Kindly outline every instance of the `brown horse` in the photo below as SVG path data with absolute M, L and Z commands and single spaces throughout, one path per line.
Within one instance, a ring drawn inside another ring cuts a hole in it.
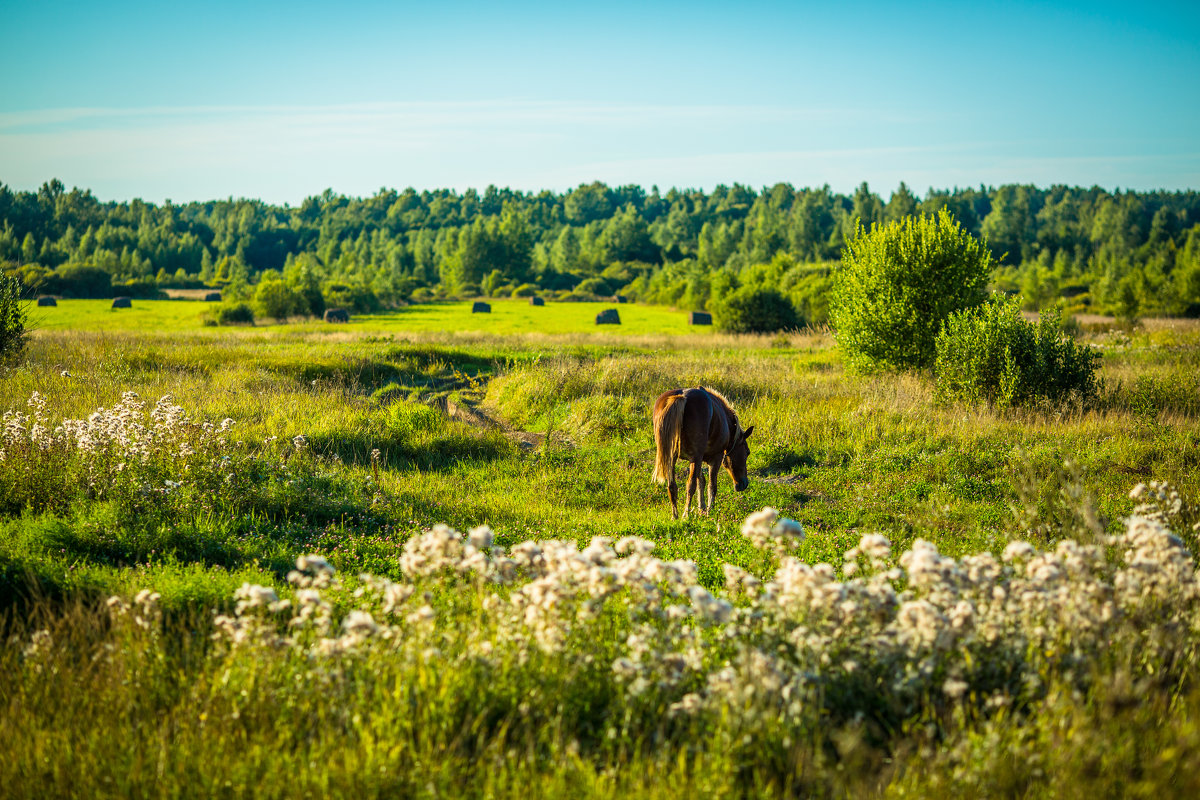
M 734 482 L 736 491 L 741 492 L 748 487 L 747 464 L 749 449 L 746 441 L 754 428 L 742 429 L 735 411 L 721 394 L 707 387 L 671 390 L 659 396 L 653 408 L 653 424 L 657 452 L 653 477 L 656 482 L 667 482 L 674 518 L 678 518 L 677 489 L 674 466 L 677 459 L 682 458 L 690 463 L 684 514 L 688 514 L 694 493 L 700 513 L 709 513 L 715 500 L 717 475 L 722 462 Z M 710 466 L 706 503 L 703 464 Z

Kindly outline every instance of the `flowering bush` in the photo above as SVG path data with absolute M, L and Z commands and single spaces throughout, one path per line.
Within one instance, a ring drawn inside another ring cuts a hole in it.
M 375 770 L 412 770 L 425 752 L 461 765 L 587 758 L 598 764 L 625 763 L 638 752 L 691 754 L 780 785 L 812 786 L 806 768 L 849 735 L 887 750 L 919 730 L 938 731 L 955 718 L 1009 719 L 1053 700 L 1053 686 L 1086 692 L 1116 658 L 1133 680 L 1181 681 L 1200 621 L 1200 584 L 1192 557 L 1169 527 L 1192 512 L 1161 484 L 1134 490 L 1144 504 L 1118 534 L 1086 546 L 1067 539 L 1048 550 L 1013 541 L 1002 553 L 950 558 L 920 539 L 897 557 L 887 537 L 868 533 L 836 564 L 806 564 L 791 554 L 806 532 L 770 508 L 747 517 L 742 535 L 780 558 L 774 575 L 757 576 L 728 564 L 723 592 L 702 586 L 693 561 L 657 559 L 653 541 L 596 537 L 585 547 L 562 541 L 527 541 L 503 549 L 486 525 L 462 533 L 440 525 L 406 542 L 393 577 L 344 577 L 321 555 L 302 555 L 281 588 L 247 582 L 237 588 L 226 611 L 211 618 L 212 646 L 171 656 L 169 625 L 154 591 L 108 601 L 109 622 L 86 647 L 59 629 L 30 630 L 13 656 L 14 669 L 0 676 L 0 694 L 15 694 L 23 725 L 50 723 L 38 717 L 50 696 L 97 699 L 94 725 L 110 726 L 113 706 L 146 724 L 168 709 L 183 746 L 209 753 L 228 744 L 231 759 L 256 751 L 306 764 L 319 754 L 356 752 Z M 88 670 L 68 668 L 91 651 Z
M 625 709 L 629 724 L 657 726 L 652 713 L 730 721 L 747 730 L 775 724 L 798 729 L 812 721 L 812 713 L 844 720 L 866 713 L 883 726 L 966 702 L 986 711 L 1035 699 L 1047 681 L 1067 675 L 1082 676 L 1119 642 L 1129 645 L 1150 673 L 1172 660 L 1172 642 L 1200 626 L 1200 583 L 1192 557 L 1160 518 L 1136 515 L 1108 542 L 1084 546 L 1068 539 L 1047 552 L 1015 540 L 998 559 L 987 552 L 955 560 L 922 539 L 896 558 L 886 537 L 870 533 L 837 564 L 810 565 L 784 554 L 774 576 L 764 580 L 728 564 L 724 597 L 700 585 L 694 562 L 658 560 L 648 539 L 597 537 L 581 551 L 573 542 L 527 541 L 504 550 L 485 526 L 462 534 L 442 525 L 409 540 L 400 559 L 401 580 L 362 575 L 348 588 L 323 557 L 302 555 L 288 579 L 293 595 L 282 599 L 272 587 L 243 584 L 232 613 L 215 618 L 216 658 L 301 660 L 321 675 L 339 674 L 375 657 L 386 657 L 393 668 L 502 673 L 531 664 L 553 664 L 567 683 L 603 681 L 608 705 Z M 782 553 L 804 535 L 799 525 L 768 508 L 748 518 L 743 533 L 757 544 Z M 123 600 L 111 604 L 125 614 Z
M 51 419 L 45 397 L 34 392 L 24 410 L 6 411 L 0 420 L 0 513 L 67 509 L 77 501 L 114 501 L 125 519 L 133 520 L 156 513 L 183 515 L 217 511 L 236 515 L 252 508 L 275 516 L 301 510 L 318 512 L 334 481 L 330 466 L 308 453 L 304 436 L 279 443 L 274 437 L 252 444 L 234 439 L 235 420 L 226 418 L 219 422 L 193 419 L 167 394 L 150 407 L 134 392 L 126 392 L 112 408 L 100 408 L 83 419 Z

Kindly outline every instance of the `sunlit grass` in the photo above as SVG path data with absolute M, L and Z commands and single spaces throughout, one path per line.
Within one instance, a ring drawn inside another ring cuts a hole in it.
M 689 326 L 686 312 L 663 307 L 634 304 L 551 302 L 539 307 L 530 306 L 525 298 L 487 298 L 491 313 L 473 313 L 471 300 L 414 305 L 375 314 L 353 315 L 349 323 L 329 324 L 319 320 L 293 320 L 281 323 L 271 318 L 258 318 L 254 327 L 238 328 L 245 335 L 279 330 L 331 334 L 346 332 L 354 334 L 473 332 L 484 334 L 520 334 L 543 335 L 601 332 L 610 336 L 670 335 L 706 335 L 712 328 Z M 132 308 L 112 309 L 110 300 L 69 300 L 59 300 L 57 307 L 34 307 L 30 309 L 30 327 L 36 330 L 72 330 L 149 332 L 201 330 L 206 312 L 217 304 L 191 300 L 132 300 Z M 622 324 L 597 326 L 594 317 L 605 308 L 617 308 Z
M 589 328 L 595 305 L 545 306 L 561 323 L 523 331 L 518 302 L 496 303 L 487 319 L 456 306 L 419 307 L 337 326 L 317 322 L 229 329 L 200 327 L 197 302 L 160 302 L 152 325 L 97 306 L 65 327 L 40 325 L 22 362 L 0 380 L 0 410 L 21 409 L 34 391 L 44 394 L 51 416 L 80 418 L 134 390 L 150 403 L 168 393 L 196 419 L 236 419 L 234 440 L 275 460 L 295 435 L 305 435 L 321 487 L 298 490 L 267 480 L 253 503 L 236 497 L 127 514 L 138 498 L 96 500 L 82 487 L 47 511 L 29 509 L 0 517 L 0 597 L 21 640 L 2 651 L 0 672 L 15 674 L 33 629 L 53 627 L 78 650 L 64 650 L 55 682 L 29 678 L 0 728 L 12 745 L 0 773 L 14 795 L 36 785 L 98 796 L 147 793 L 152 774 L 167 793 L 230 794 L 381 793 L 648 795 L 875 792 L 903 773 L 892 791 L 934 795 L 952 773 L 969 794 L 971 775 L 1011 780 L 1010 764 L 988 755 L 988 742 L 1005 742 L 1029 758 L 1037 736 L 1057 736 L 1053 718 L 1072 719 L 1076 729 L 1045 767 L 1088 778 L 1087 759 L 1100 752 L 1125 765 L 1140 751 L 1121 729 L 1131 724 L 1194 747 L 1199 695 L 1180 677 L 1178 703 L 1139 716 L 1105 709 L 1126 695 L 1119 668 L 1105 664 L 1095 692 L 1074 700 L 1066 683 L 1046 692 L 1021 719 L 922 718 L 869 742 L 853 723 L 827 732 L 818 725 L 791 750 L 741 746 L 657 751 L 642 740 L 584 752 L 562 726 L 567 718 L 593 732 L 609 721 L 587 717 L 606 702 L 589 683 L 566 688 L 557 668 L 515 670 L 491 711 L 517 727 L 521 702 L 535 709 L 551 683 L 583 711 L 536 730 L 488 738 L 498 718 L 462 711 L 485 679 L 370 661 L 338 688 L 339 704 L 325 705 L 328 685 L 305 668 L 244 678 L 249 698 L 233 718 L 222 665 L 202 666 L 213 609 L 229 610 L 233 590 L 245 582 L 286 589 L 286 574 L 300 553 L 324 553 L 350 581 L 361 571 L 396 578 L 405 541 L 442 521 L 463 530 L 486 522 L 504 548 L 528 540 L 645 537 L 661 559 L 692 559 L 702 586 L 721 588 L 726 562 L 769 576 L 776 562 L 739 534 L 745 516 L 768 504 L 805 525 L 797 558 L 837 563 L 864 533 L 883 532 L 901 550 L 924 538 L 946 554 L 999 553 L 1016 537 L 1050 549 L 1062 538 L 1089 534 L 1080 509 L 1092 509 L 1111 533 L 1131 510 L 1130 486 L 1153 479 L 1170 480 L 1188 497 L 1200 497 L 1200 422 L 1193 392 L 1200 341 L 1194 330 L 1155 329 L 1087 339 L 1103 347 L 1104 388 L 1095 405 L 1008 410 L 935 404 L 928 380 L 916 375 L 860 376 L 847 372 L 828 332 L 742 338 L 678 329 L 672 312 L 621 305 L 625 330 Z M 756 431 L 751 440 L 750 489 L 737 495 L 723 474 L 713 516 L 672 522 L 664 488 L 651 482 L 650 402 L 665 388 L 710 384 L 725 392 Z M 109 629 L 94 605 L 111 593 L 130 595 L 145 587 L 159 591 L 169 620 L 167 645 L 142 646 L 128 661 L 84 669 L 69 653 L 97 653 Z M 447 401 L 474 405 L 525 437 L 447 416 Z M 1114 732 L 1108 746 L 1078 733 L 1084 725 Z M 267 685 L 301 687 L 279 694 L 255 694 Z M 60 709 L 37 705 L 75 692 Z M 115 708 L 124 738 L 108 734 Z M 1140 684 L 1157 705 L 1165 689 Z M 41 773 L 30 765 L 66 753 Z M 938 750 L 942 740 L 964 742 L 957 751 Z M 200 770 L 200 762 L 228 764 L 224 770 Z M 1168 774 L 1156 761 L 1146 774 Z

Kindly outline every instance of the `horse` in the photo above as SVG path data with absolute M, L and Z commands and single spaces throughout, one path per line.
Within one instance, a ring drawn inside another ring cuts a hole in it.
M 741 492 L 748 487 L 747 462 L 749 451 L 747 441 L 754 428 L 742 429 L 737 415 L 727 399 L 710 387 L 669 390 L 658 397 L 653 407 L 653 426 L 656 445 L 656 458 L 653 476 L 656 483 L 667 483 L 674 518 L 678 520 L 677 487 L 674 464 L 679 457 L 690 463 L 684 512 L 685 516 L 690 512 L 693 494 L 697 494 L 697 506 L 701 513 L 710 513 L 716 496 L 717 475 L 722 462 L 734 482 L 735 490 Z M 706 503 L 703 464 L 710 466 Z

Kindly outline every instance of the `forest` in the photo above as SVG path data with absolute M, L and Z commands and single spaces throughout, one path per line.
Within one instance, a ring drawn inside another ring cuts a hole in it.
M 968 232 L 985 239 L 993 257 L 992 289 L 1020 295 L 1027 309 L 1061 306 L 1068 313 L 1086 311 L 1124 316 L 1200 316 L 1200 192 L 1114 191 L 1098 188 L 1016 185 L 928 191 L 922 199 L 902 183 L 886 200 L 863 182 L 851 195 L 781 183 L 759 190 L 736 183 L 710 191 L 588 183 L 566 192 L 525 192 L 489 186 L 483 191 L 381 189 L 372 197 L 354 198 L 326 190 L 295 207 L 245 199 L 163 204 L 107 201 L 55 179 L 33 192 L 0 185 L 0 269 L 18 278 L 29 295 L 46 293 L 68 297 L 159 296 L 164 288 L 222 287 L 229 298 L 249 298 L 264 281 L 279 280 L 299 296 L 365 311 L 451 297 L 544 294 L 563 300 L 588 300 L 620 294 L 642 302 L 702 310 L 740 286 L 768 284 L 788 295 L 806 323 L 819 324 L 828 319 L 827 291 L 844 243 L 857 229 L 947 208 Z

